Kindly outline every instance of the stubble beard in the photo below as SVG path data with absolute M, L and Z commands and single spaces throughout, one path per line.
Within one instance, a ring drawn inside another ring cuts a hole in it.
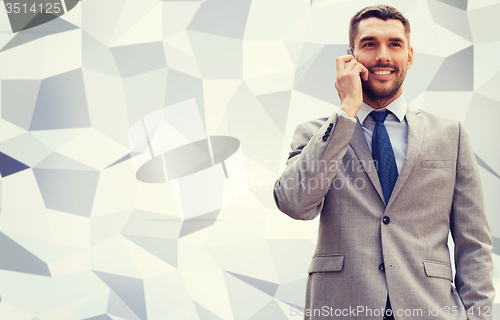
M 399 75 L 397 79 L 394 80 L 392 86 L 388 88 L 384 89 L 377 88 L 374 86 L 372 81 L 376 81 L 378 80 L 366 81 L 362 81 L 362 85 L 363 93 L 366 97 L 372 101 L 381 101 L 388 100 L 394 97 L 397 93 L 402 85 L 406 75 L 406 70 L 401 74 Z M 399 70 L 395 70 L 396 74 Z

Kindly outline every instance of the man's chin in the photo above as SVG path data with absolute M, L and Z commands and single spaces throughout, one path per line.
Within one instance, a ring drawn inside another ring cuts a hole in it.
M 369 85 L 365 83 L 364 85 L 363 83 L 363 91 L 364 95 L 368 96 L 371 100 L 389 99 L 393 97 L 398 93 L 400 86 L 396 87 L 395 88 L 393 83 L 389 84 L 386 86 L 375 86 Z
M 368 97 L 373 100 L 382 100 L 389 99 L 395 96 L 398 92 L 398 90 L 391 90 L 379 91 L 367 90 L 363 90 L 363 93 Z

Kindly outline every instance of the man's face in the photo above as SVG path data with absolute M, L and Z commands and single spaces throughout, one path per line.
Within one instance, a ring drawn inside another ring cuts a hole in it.
M 354 54 L 357 60 L 367 68 L 369 72 L 369 77 L 367 81 L 362 81 L 364 95 L 371 100 L 386 99 L 397 98 L 401 94 L 403 89 L 402 84 L 406 75 L 406 71 L 410 68 L 413 62 L 413 47 L 408 48 L 408 41 L 403 24 L 398 20 L 390 19 L 386 21 L 376 18 L 370 18 L 359 21 L 358 32 L 354 40 Z

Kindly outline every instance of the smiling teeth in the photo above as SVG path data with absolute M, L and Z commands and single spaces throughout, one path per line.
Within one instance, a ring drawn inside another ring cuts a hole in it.
M 380 75 L 387 75 L 391 73 L 391 71 L 374 71 L 375 74 Z

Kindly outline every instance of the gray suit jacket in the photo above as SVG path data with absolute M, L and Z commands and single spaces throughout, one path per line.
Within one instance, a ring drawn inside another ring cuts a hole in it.
M 274 188 L 275 202 L 280 210 L 295 219 L 309 220 L 321 213 L 317 246 L 308 271 L 305 319 L 382 319 L 379 309 L 384 308 L 388 292 L 396 319 L 491 319 L 494 290 L 492 283 L 492 241 L 485 213 L 479 171 L 468 136 L 458 121 L 408 107 L 406 117 L 408 124 L 408 147 L 405 161 L 388 204 L 385 203 L 376 168 L 360 124 L 336 114 L 301 124 L 295 130 L 286 169 L 276 182 Z M 454 240 L 456 273 L 454 285 L 447 241 L 450 229 Z

